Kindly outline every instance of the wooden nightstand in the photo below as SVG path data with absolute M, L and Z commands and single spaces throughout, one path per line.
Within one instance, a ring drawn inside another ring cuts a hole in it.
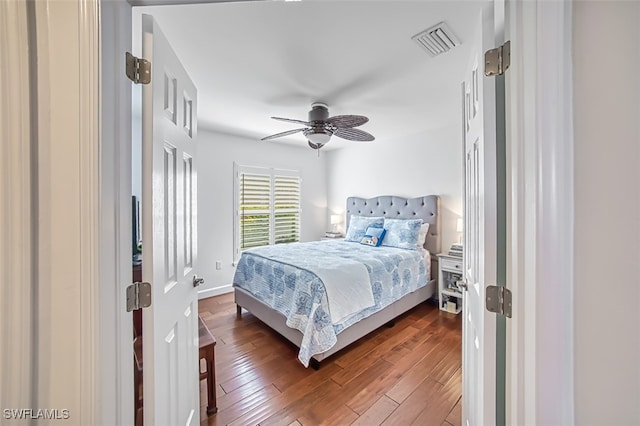
M 451 256 L 444 254 L 438 254 L 438 296 L 440 309 L 452 313 L 456 314 L 460 313 L 462 306 L 463 295 L 456 283 L 463 279 L 462 258 Z

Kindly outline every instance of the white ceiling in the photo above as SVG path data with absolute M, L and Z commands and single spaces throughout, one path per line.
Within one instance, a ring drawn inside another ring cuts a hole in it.
M 319 101 L 328 103 L 330 115 L 353 114 L 366 115 L 371 121 L 360 128 L 373 134 L 378 144 L 411 136 L 460 121 L 460 84 L 469 56 L 469 41 L 484 1 L 304 1 L 297 2 L 271 1 L 141 7 L 134 8 L 134 23 L 142 12 L 154 16 L 198 88 L 198 127 L 258 140 L 262 137 L 300 127 L 294 124 L 270 120 L 274 116 L 306 120 L 312 102 Z M 442 21 L 446 22 L 463 45 L 432 59 L 410 37 Z M 263 143 L 287 142 L 306 145 L 302 134 Z M 350 143 L 334 136 L 326 148 L 338 148 Z

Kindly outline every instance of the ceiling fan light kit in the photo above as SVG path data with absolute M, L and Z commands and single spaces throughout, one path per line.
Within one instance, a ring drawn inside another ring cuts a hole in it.
M 318 129 L 312 128 L 304 131 L 304 134 L 308 141 L 312 142 L 317 145 L 324 145 L 329 142 L 333 132 L 323 129 Z
M 277 117 L 270 117 L 276 120 L 302 124 L 308 127 L 287 131 L 262 138 L 262 141 L 290 135 L 297 133 L 302 132 L 307 139 L 310 147 L 315 150 L 318 150 L 328 143 L 333 135 L 347 140 L 356 141 L 373 141 L 375 138 L 370 134 L 364 131 L 355 128 L 368 122 L 368 118 L 363 116 L 353 115 L 344 115 L 329 117 L 328 106 L 320 102 L 312 103 L 312 108 L 308 115 L 308 121 Z

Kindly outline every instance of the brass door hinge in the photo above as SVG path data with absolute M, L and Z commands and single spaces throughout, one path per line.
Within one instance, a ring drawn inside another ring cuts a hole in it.
M 512 294 L 509 289 L 503 286 L 487 286 L 485 290 L 486 302 L 486 309 L 491 312 L 510 318 L 512 317 Z
M 503 75 L 510 65 L 510 41 L 506 41 L 503 45 L 485 52 L 485 76 Z
M 144 282 L 136 282 L 126 288 L 126 304 L 127 312 L 151 306 L 151 287 L 150 283 Z
M 148 60 L 141 58 L 134 57 L 130 52 L 126 52 L 125 59 L 125 72 L 128 78 L 132 81 L 137 84 L 149 84 L 151 81 L 151 64 Z

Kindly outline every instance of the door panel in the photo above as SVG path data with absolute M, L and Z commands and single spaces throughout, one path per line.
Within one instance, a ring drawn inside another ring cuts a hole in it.
M 495 399 L 495 316 L 484 309 L 485 286 L 495 284 L 496 235 L 495 104 L 495 88 L 493 80 L 483 75 L 483 52 L 493 47 L 493 9 L 487 7 L 479 18 L 464 84 L 464 114 L 465 195 L 464 199 L 465 237 L 464 268 L 467 285 L 463 306 L 463 424 L 468 425 L 494 424 L 496 419 Z
M 197 268 L 197 260 L 195 232 L 196 226 L 196 177 L 195 148 L 197 95 L 195 87 L 152 16 L 142 15 L 142 55 L 152 63 L 152 82 L 142 88 L 143 188 L 143 223 L 144 257 L 143 280 L 152 283 L 152 306 L 144 310 L 144 424 L 199 424 L 199 382 L 198 378 L 197 291 L 193 284 L 193 276 Z

